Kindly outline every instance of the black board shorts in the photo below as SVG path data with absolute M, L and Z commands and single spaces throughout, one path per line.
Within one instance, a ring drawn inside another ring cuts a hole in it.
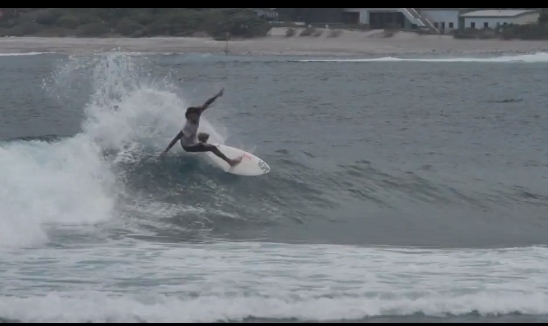
M 182 148 L 187 152 L 206 152 L 211 151 L 213 147 L 216 147 L 214 145 L 208 144 L 201 142 L 196 143 L 191 145 L 186 145 L 186 146 L 181 144 Z

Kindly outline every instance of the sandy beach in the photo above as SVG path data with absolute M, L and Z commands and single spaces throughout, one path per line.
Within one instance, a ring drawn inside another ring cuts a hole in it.
M 400 32 L 391 37 L 385 37 L 383 30 L 369 31 L 351 31 L 345 30 L 337 37 L 328 37 L 327 31 L 318 37 L 285 36 L 286 28 L 273 28 L 267 37 L 258 39 L 234 40 L 229 42 L 228 49 L 231 54 L 296 55 L 384 55 L 439 53 L 456 54 L 491 53 L 528 53 L 548 51 L 548 41 L 490 40 L 469 40 L 455 39 L 449 35 L 421 35 L 409 32 Z M 26 37 L 6 37 L 0 39 L 0 53 L 52 52 L 70 54 L 80 54 L 118 50 L 119 51 L 149 53 L 224 53 L 226 42 L 200 37 L 165 37 L 143 38 L 88 38 Z

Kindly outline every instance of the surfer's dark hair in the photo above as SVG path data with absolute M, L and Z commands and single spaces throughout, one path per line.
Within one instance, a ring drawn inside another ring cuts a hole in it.
M 196 114 L 200 115 L 201 113 L 201 112 L 200 108 L 196 107 L 190 107 L 186 109 L 185 116 L 188 120 L 188 116 L 193 113 Z

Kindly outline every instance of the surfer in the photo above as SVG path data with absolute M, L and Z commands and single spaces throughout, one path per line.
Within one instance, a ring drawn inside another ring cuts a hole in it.
M 227 157 L 214 145 L 207 143 L 210 134 L 204 133 L 198 133 L 198 129 L 201 115 L 217 98 L 222 96 L 225 90 L 221 88 L 221 91 L 211 98 L 206 101 L 202 106 L 187 108 L 185 115 L 186 121 L 184 126 L 180 132 L 176 135 L 165 150 L 160 154 L 163 158 L 179 139 L 183 149 L 187 152 L 211 152 L 225 161 L 232 167 L 241 162 L 242 157 L 231 159 Z

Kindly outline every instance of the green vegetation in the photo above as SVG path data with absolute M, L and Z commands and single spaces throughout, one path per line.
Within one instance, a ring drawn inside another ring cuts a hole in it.
M 304 37 L 308 36 L 312 36 L 313 34 L 317 32 L 316 28 L 312 27 L 309 27 L 304 29 L 300 32 L 299 36 Z
M 509 25 L 501 31 L 502 38 L 508 40 L 512 39 L 533 40 L 548 40 L 548 24 L 529 24 L 527 25 Z
M 323 34 L 323 30 L 317 30 L 311 35 L 314 37 L 318 37 L 322 35 Z
M 327 36 L 328 37 L 332 38 L 340 36 L 343 32 L 342 30 L 337 29 L 335 30 L 330 30 Z
M 66 36 L 87 37 L 143 37 L 166 36 L 190 36 L 204 32 L 215 39 L 226 39 L 227 33 L 231 37 L 242 38 L 261 37 L 266 36 L 271 27 L 269 23 L 257 16 L 255 12 L 249 9 L 193 8 L 7 8 L 2 10 L 4 14 L 0 19 L 0 36 L 52 36 L 62 37 Z
M 295 35 L 296 33 L 296 29 L 291 27 L 287 29 L 286 32 L 286 37 L 291 37 Z

